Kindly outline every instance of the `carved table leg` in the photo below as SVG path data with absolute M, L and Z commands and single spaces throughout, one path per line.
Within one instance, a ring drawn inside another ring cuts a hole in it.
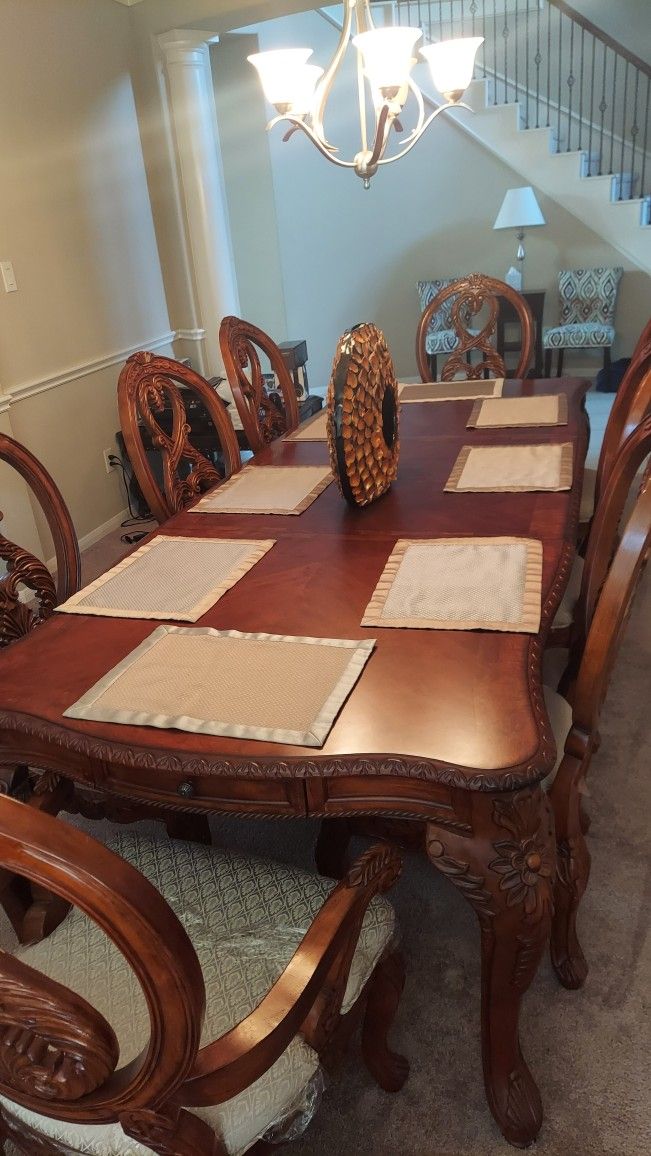
M 396 949 L 378 963 L 370 980 L 362 1032 L 362 1053 L 367 1067 L 382 1089 L 387 1092 L 397 1092 L 403 1087 L 409 1073 L 409 1061 L 389 1048 L 387 1036 L 397 1011 L 405 980 L 405 965 L 401 954 Z
M 348 820 L 341 818 L 328 818 L 321 821 L 315 849 L 315 862 L 319 874 L 326 877 L 337 879 L 343 878 L 349 865 L 347 855 L 351 834 Z
M 585 837 L 586 825 L 582 805 L 581 787 L 585 778 L 585 766 L 588 756 L 583 759 L 565 754 L 550 793 L 555 821 L 558 857 L 558 867 L 554 895 L 555 908 L 551 935 L 551 959 L 556 973 L 562 985 L 569 989 L 576 989 L 582 986 L 588 973 L 588 966 L 577 935 L 576 920 L 580 903 L 588 882 L 591 860 Z
M 468 838 L 429 823 L 426 846 L 432 864 L 458 888 L 476 912 L 480 924 L 482 961 L 482 1053 L 485 1087 L 490 1108 L 505 1138 L 516 1147 L 526 1147 L 534 1141 L 543 1120 L 540 1093 L 521 1053 L 518 1030 L 520 1002 L 534 976 L 549 937 L 552 909 L 552 892 L 555 869 L 555 844 L 551 808 L 539 787 L 508 794 L 472 794 L 472 837 Z

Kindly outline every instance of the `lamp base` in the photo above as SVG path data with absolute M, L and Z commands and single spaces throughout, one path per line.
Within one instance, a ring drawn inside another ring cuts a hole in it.
M 507 272 L 504 279 L 508 285 L 518 292 L 522 292 L 523 282 L 522 270 L 513 266 L 511 266 Z

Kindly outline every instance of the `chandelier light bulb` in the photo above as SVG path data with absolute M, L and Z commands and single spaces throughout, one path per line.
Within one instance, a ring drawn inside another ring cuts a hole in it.
M 437 90 L 449 100 L 454 101 L 459 100 L 470 83 L 473 74 L 476 54 L 484 39 L 483 37 L 472 37 L 446 40 L 420 48 L 421 54 L 428 62 L 433 82 Z
M 405 89 L 415 60 L 414 53 L 415 45 L 422 35 L 421 29 L 399 27 L 385 27 L 364 32 L 352 38 L 352 44 L 362 53 L 364 70 L 372 89 L 378 91 L 387 96 L 395 96 L 398 90 Z
M 311 79 L 310 100 L 319 76 L 313 76 L 311 70 L 315 69 L 320 75 L 323 71 L 307 64 L 314 51 L 308 48 L 293 48 L 267 51 L 250 55 L 246 58 L 257 69 L 266 99 L 280 112 L 299 111 L 298 105 L 304 104 L 306 90 Z

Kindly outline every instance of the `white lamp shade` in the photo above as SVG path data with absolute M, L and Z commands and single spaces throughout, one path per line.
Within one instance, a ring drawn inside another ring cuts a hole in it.
M 414 51 L 415 45 L 422 35 L 421 30 L 407 27 L 385 27 L 365 32 L 355 36 L 351 42 L 362 53 L 365 73 L 373 89 L 402 89 L 407 83 L 414 61 Z
M 249 55 L 247 59 L 257 69 L 265 96 L 270 103 L 277 106 L 287 106 L 294 107 L 295 103 L 305 104 L 306 92 L 310 87 L 313 95 L 315 85 L 323 70 L 315 70 L 316 66 L 306 64 L 312 53 L 312 49 L 297 48 L 274 50 Z
M 494 229 L 517 228 L 522 229 L 546 224 L 545 220 L 532 187 L 522 187 L 507 191 L 494 224 Z
M 421 54 L 428 62 L 433 82 L 437 90 L 444 95 L 453 94 L 462 94 L 470 83 L 473 74 L 476 54 L 484 39 L 483 37 L 470 37 L 446 40 L 420 48 Z

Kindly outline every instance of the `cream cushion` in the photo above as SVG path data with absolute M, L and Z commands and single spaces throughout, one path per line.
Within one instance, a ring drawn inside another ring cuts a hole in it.
M 587 468 L 584 471 L 579 520 L 582 523 L 588 522 L 592 517 L 594 511 L 595 501 L 595 495 L 597 472 L 595 469 Z
M 556 761 L 554 766 L 543 782 L 544 789 L 549 790 L 553 783 L 563 758 L 565 743 L 572 724 L 572 709 L 569 703 L 558 693 L 546 685 L 543 687 L 545 703 L 556 745 Z
M 145 836 L 126 830 L 113 837 L 109 846 L 144 874 L 163 895 L 187 929 L 201 963 L 206 989 L 206 1014 L 201 1043 L 209 1043 L 234 1026 L 257 1006 L 288 962 L 335 883 L 303 870 L 205 846 Z M 149 1036 L 149 1019 L 143 995 L 128 964 L 99 928 L 75 908 L 45 941 L 17 952 L 29 965 L 73 988 L 99 1010 L 113 1026 L 121 1046 L 120 1065 L 138 1055 Z M 278 1060 L 260 1079 L 234 1098 L 215 1107 L 191 1109 L 213 1126 L 232 1156 L 244 1152 L 272 1126 L 293 1113 L 318 1067 L 318 1055 L 297 1036 Z M 127 1138 L 119 1125 L 75 1125 L 40 1116 L 0 1098 L 11 1114 L 42 1133 L 86 1156 L 143 1156 L 150 1150 Z M 380 895 L 369 904 L 351 969 L 342 1011 L 351 1007 L 395 932 L 395 917 L 391 905 Z
M 584 559 L 577 555 L 574 560 L 568 583 L 552 625 L 552 631 L 563 629 L 571 626 L 574 620 L 574 614 L 581 588 L 584 564 Z

